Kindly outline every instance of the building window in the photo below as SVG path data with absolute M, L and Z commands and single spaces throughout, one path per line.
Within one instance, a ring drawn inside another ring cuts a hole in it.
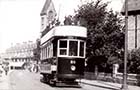
M 41 17 L 41 25 L 44 26 L 44 17 Z
M 50 23 L 53 19 L 54 15 L 52 14 L 54 14 L 52 10 L 51 9 L 48 13 L 48 20 Z

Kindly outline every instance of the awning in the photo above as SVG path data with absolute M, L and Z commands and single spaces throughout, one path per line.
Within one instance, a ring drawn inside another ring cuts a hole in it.
M 10 62 L 9 66 L 20 67 L 22 67 L 24 63 L 25 62 Z

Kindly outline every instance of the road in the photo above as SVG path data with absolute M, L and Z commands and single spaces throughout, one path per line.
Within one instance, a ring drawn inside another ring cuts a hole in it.
M 9 76 L 9 90 L 94 90 L 92 89 L 98 90 L 106 90 L 102 88 L 100 89 L 98 88 L 100 87 L 90 86 L 92 85 L 81 84 L 81 88 L 69 87 L 53 87 L 47 84 L 40 82 L 40 75 L 33 72 L 26 71 L 22 70 L 18 70 L 11 72 Z
M 68 87 L 53 87 L 47 84 L 40 82 L 40 74 L 38 73 L 31 72 L 24 70 L 17 70 L 10 72 L 6 77 L 5 73 L 1 78 L 0 76 L 0 90 L 120 90 L 121 86 L 121 84 L 107 82 L 94 80 L 90 80 L 82 79 L 81 84 L 80 83 L 81 87 L 82 88 Z M 129 85 L 129 90 L 140 90 L 140 87 L 138 86 L 133 86 Z

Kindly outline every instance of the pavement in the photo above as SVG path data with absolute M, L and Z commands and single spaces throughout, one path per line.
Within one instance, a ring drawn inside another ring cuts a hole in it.
M 122 84 L 121 84 L 110 82 L 101 81 L 97 80 L 93 80 L 81 79 L 81 83 L 84 84 L 89 85 L 100 89 L 97 90 L 121 90 Z M 9 87 L 9 80 L 8 76 L 11 72 L 12 74 L 12 72 L 11 70 L 8 74 L 8 75 L 7 75 L 3 74 L 1 78 L 0 76 L 0 90 L 10 90 Z M 138 86 L 128 85 L 128 90 L 140 90 L 140 86 Z
M 105 89 L 112 90 L 121 90 L 122 84 L 115 83 L 111 82 L 108 82 L 96 80 L 89 80 L 83 79 L 82 78 L 81 83 L 93 86 L 101 88 L 103 88 L 103 90 Z M 128 85 L 128 90 L 140 90 L 140 86 L 138 86 Z
M 9 80 L 8 75 L 5 75 L 5 72 L 3 72 L 0 77 L 0 90 L 9 90 Z

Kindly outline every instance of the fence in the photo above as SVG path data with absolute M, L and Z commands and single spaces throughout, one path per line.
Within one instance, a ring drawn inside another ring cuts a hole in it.
M 111 77 L 114 76 L 110 73 L 104 73 L 98 72 L 100 73 L 96 74 L 92 72 L 86 72 L 84 73 L 84 77 L 85 79 L 94 80 L 100 80 L 110 82 L 122 83 L 123 79 L 123 74 L 121 73 L 117 73 L 116 78 Z M 127 74 L 127 83 L 131 85 L 140 85 L 140 74 Z

